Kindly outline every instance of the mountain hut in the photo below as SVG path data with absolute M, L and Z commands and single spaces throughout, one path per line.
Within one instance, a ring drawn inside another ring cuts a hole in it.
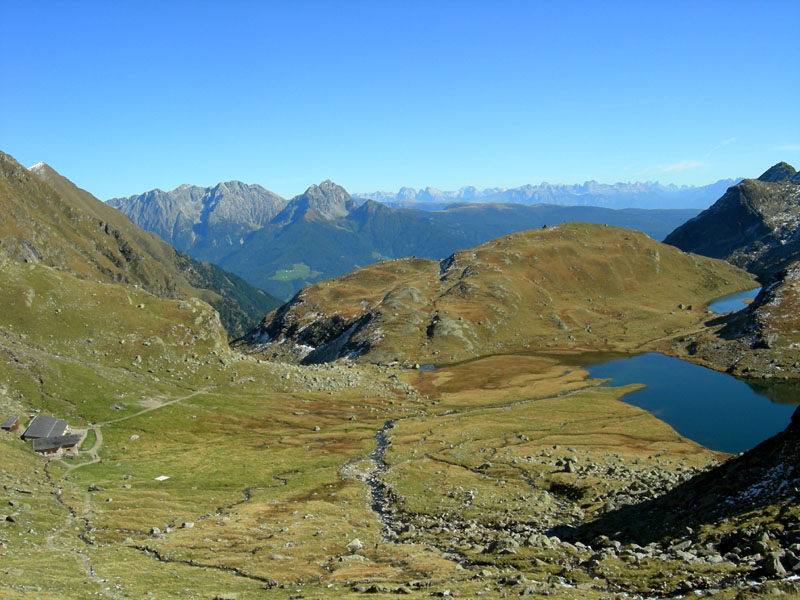
M 45 438 L 62 436 L 66 431 L 68 425 L 66 421 L 61 420 L 54 417 L 38 415 L 31 422 L 26 430 L 21 437 L 24 440 Z
M 47 455 L 53 455 L 58 454 L 62 449 L 74 450 L 83 437 L 79 434 L 67 434 L 69 435 L 53 436 L 54 437 L 38 438 L 33 440 L 33 447 L 34 451 Z
M 10 417 L 6 419 L 0 425 L 0 429 L 11 432 L 15 431 L 19 427 L 20 417 Z

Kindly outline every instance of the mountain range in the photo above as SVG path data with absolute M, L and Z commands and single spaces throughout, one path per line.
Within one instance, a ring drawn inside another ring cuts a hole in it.
M 686 186 L 666 185 L 656 182 L 644 182 L 605 184 L 592 181 L 574 185 L 542 183 L 538 185 L 526 185 L 514 188 L 489 188 L 480 190 L 472 186 L 462 188 L 457 191 L 444 191 L 429 187 L 418 190 L 411 187 L 403 187 L 397 192 L 380 191 L 356 194 L 360 198 L 368 198 L 387 203 L 394 207 L 415 208 L 426 210 L 438 210 L 454 202 L 544 204 L 576 206 L 596 206 L 610 208 L 688 208 L 705 209 L 729 187 L 737 183 L 738 179 L 727 179 L 703 186 Z
M 697 214 L 697 209 L 614 209 L 592 206 L 525 205 L 517 203 L 456 203 L 436 211 L 393 208 L 384 203 L 354 198 L 343 188 L 330 181 L 325 181 L 290 200 L 283 199 L 260 186 L 228 181 L 206 189 L 183 185 L 169 192 L 155 190 L 140 195 L 109 200 L 110 204 L 125 213 L 139 226 L 158 234 L 166 241 L 197 259 L 215 263 L 241 276 L 251 284 L 285 300 L 310 283 L 339 275 L 377 261 L 410 256 L 440 259 L 457 250 L 480 244 L 498 236 L 527 229 L 573 221 L 594 222 L 641 230 L 660 240 L 678 225 Z

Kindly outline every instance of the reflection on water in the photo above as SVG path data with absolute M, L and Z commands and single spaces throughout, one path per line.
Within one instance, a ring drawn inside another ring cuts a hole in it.
M 598 364 L 594 359 L 582 363 L 592 378 L 611 379 L 610 385 L 619 386 L 635 383 L 645 384 L 646 388 L 624 395 L 622 400 L 645 409 L 669 424 L 682 435 L 711 449 L 734 453 L 749 449 L 782 430 L 789 424 L 791 416 L 800 400 L 796 384 L 770 383 L 748 384 L 731 376 L 654 352 L 631 357 L 619 358 Z
M 755 288 L 753 289 L 724 296 L 713 301 L 708 307 L 711 311 L 721 314 L 738 311 L 746 307 L 748 303 L 756 297 L 761 288 Z

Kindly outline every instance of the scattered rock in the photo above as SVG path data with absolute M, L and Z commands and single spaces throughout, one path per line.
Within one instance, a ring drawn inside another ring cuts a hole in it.
M 346 545 L 346 549 L 352 554 L 354 554 L 362 550 L 364 546 L 362 542 L 357 538 L 355 538 Z

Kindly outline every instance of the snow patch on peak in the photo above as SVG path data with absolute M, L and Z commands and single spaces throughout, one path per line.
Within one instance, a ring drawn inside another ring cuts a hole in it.
M 45 163 L 40 161 L 34 165 L 28 168 L 29 171 L 38 171 L 43 169 L 46 165 Z

